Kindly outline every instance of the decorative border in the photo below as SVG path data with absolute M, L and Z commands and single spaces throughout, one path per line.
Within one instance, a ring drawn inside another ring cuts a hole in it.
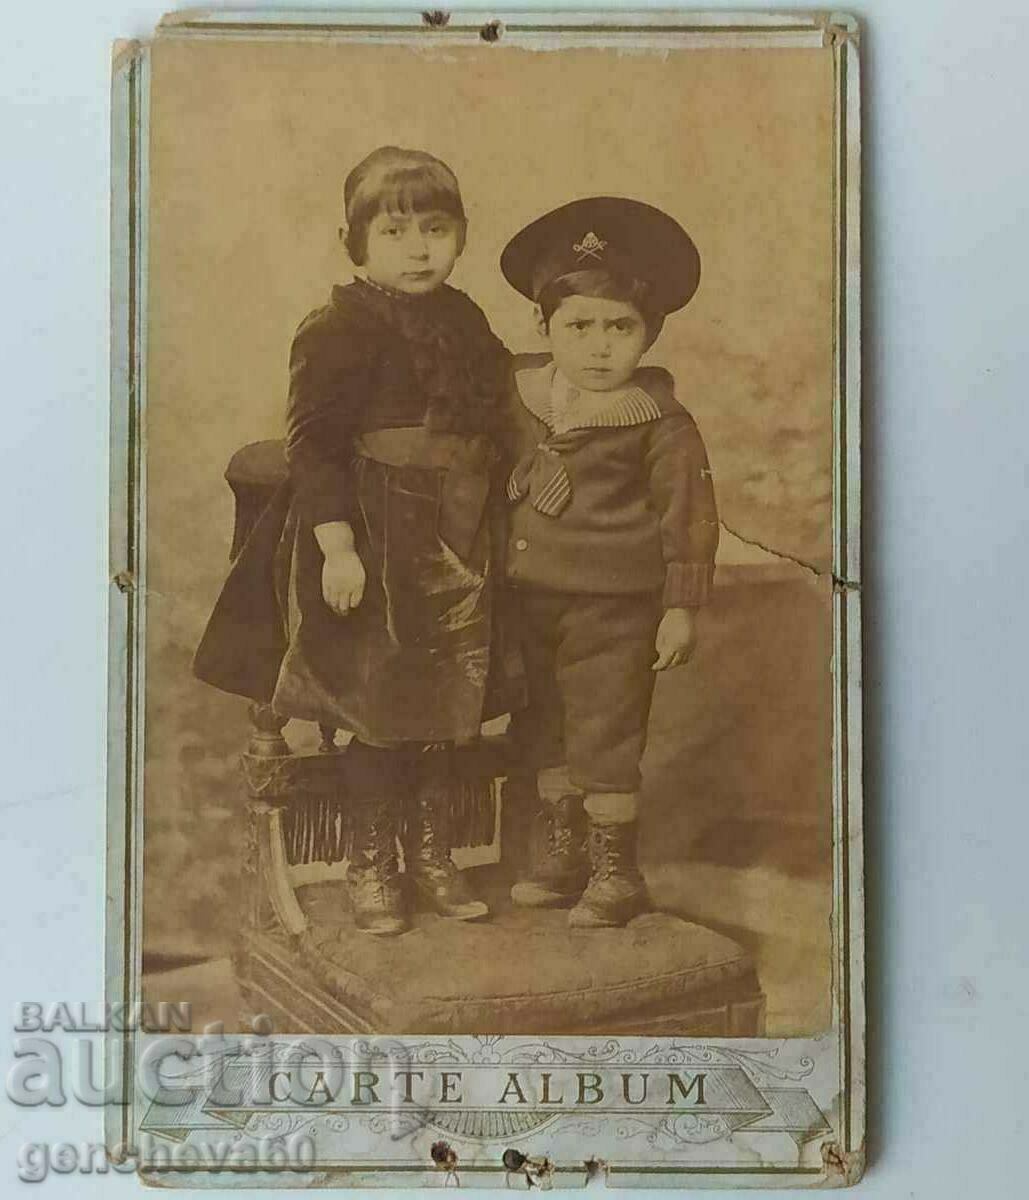
M 111 401 L 108 720 L 105 994 L 108 1004 L 121 1004 L 126 1012 L 140 996 L 142 953 L 142 826 L 146 547 L 146 473 L 144 420 L 146 405 L 147 186 L 148 174 L 149 49 L 139 42 L 116 43 L 112 61 L 111 236 Z M 116 1162 L 131 1141 L 136 1034 L 129 1030 L 108 1036 L 107 1073 L 120 1077 L 120 1096 L 105 1105 L 105 1141 Z
M 835 56 L 834 197 L 835 201 L 833 607 L 834 637 L 834 989 L 834 1022 L 838 1042 L 839 1140 L 823 1149 L 823 1167 L 647 1165 L 608 1162 L 608 1177 L 624 1186 L 688 1186 L 804 1185 L 857 1181 L 864 1155 L 864 961 L 862 868 L 860 438 L 860 108 L 858 27 L 854 17 L 833 13 L 691 13 L 652 11 L 615 13 L 573 12 L 554 14 L 513 12 L 500 28 L 505 42 L 532 48 L 632 44 L 668 47 L 831 47 Z M 116 44 L 112 68 L 111 479 L 106 992 L 109 1003 L 133 1004 L 140 996 L 144 697 L 146 472 L 145 458 L 149 43 Z M 163 18 L 158 38 L 292 38 L 482 45 L 483 13 L 455 14 L 445 27 L 426 27 L 414 13 L 357 12 L 347 14 L 270 11 L 182 13 Z M 109 1035 L 108 1060 L 121 1077 L 121 1096 L 106 1109 L 106 1143 L 115 1160 L 141 1127 L 144 1115 L 133 1081 L 139 1038 L 127 1031 Z M 438 1185 L 440 1179 L 418 1163 L 319 1163 L 318 1184 Z M 475 1163 L 467 1168 L 479 1185 L 505 1179 L 503 1167 Z M 182 1184 L 219 1186 L 219 1175 L 190 1173 Z M 312 1179 L 287 1174 L 280 1182 L 311 1186 Z M 556 1166 L 557 1172 L 581 1175 L 580 1167 Z
M 774 1047 L 687 1042 L 606 1039 L 600 1045 L 484 1036 L 468 1039 L 354 1039 L 328 1057 L 325 1044 L 301 1039 L 260 1042 L 246 1038 L 221 1055 L 217 1073 L 219 1097 L 207 1064 L 178 1081 L 183 1093 L 174 1103 L 150 1102 L 140 1128 L 169 1142 L 185 1144 L 193 1132 L 235 1130 L 235 1141 L 257 1143 L 305 1131 L 334 1137 L 355 1128 L 413 1149 L 409 1140 L 423 1131 L 493 1145 L 494 1159 L 508 1145 L 561 1121 L 560 1135 L 585 1136 L 600 1146 L 614 1128 L 615 1145 L 642 1137 L 651 1152 L 711 1145 L 742 1131 L 755 1135 L 787 1135 L 799 1149 L 833 1128 L 804 1083 L 816 1069 L 811 1055 L 788 1060 Z M 410 1107 L 394 1104 L 369 1111 L 350 1101 L 344 1082 L 347 1071 L 385 1072 L 398 1064 L 423 1082 L 430 1068 L 445 1069 L 450 1082 L 475 1080 L 477 1094 L 457 1109 L 426 1094 Z M 283 1094 L 279 1086 L 302 1065 L 311 1074 L 335 1072 L 340 1082 L 332 1096 L 324 1085 L 315 1104 Z M 520 1097 L 523 1088 L 533 1088 L 535 1073 L 545 1082 L 542 1102 L 529 1108 L 509 1107 L 501 1096 Z M 559 1111 L 576 1079 L 588 1078 L 589 1107 Z M 693 1093 L 699 1098 L 693 1106 L 668 1112 L 667 1092 L 686 1103 Z M 321 1166 L 353 1165 L 323 1151 L 316 1158 Z M 592 1109 L 605 1087 L 609 1093 L 603 1115 Z M 229 1105 L 224 1092 L 248 1097 Z M 399 1161 L 417 1167 L 422 1160 L 398 1157 Z

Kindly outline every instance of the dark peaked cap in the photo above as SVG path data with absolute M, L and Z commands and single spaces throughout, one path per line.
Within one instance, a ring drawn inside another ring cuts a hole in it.
M 665 314 L 681 309 L 694 295 L 700 279 L 699 251 L 683 228 L 671 216 L 645 203 L 625 198 L 602 196 L 575 200 L 542 216 L 515 235 L 506 246 L 499 261 L 504 276 L 515 289 L 535 302 L 546 285 L 559 277 L 584 270 L 603 269 L 650 284 L 655 305 Z

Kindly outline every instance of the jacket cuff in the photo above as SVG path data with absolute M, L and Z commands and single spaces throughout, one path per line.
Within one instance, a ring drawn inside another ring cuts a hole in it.
M 312 527 L 322 524 L 350 520 L 345 488 L 346 478 L 342 471 L 322 469 L 317 472 L 292 470 L 294 491 L 299 512 Z
M 351 520 L 351 514 L 346 508 L 337 504 L 320 504 L 306 510 L 305 515 L 312 528 L 325 524 L 343 522 L 348 524 Z
M 714 565 L 710 563 L 673 562 L 668 564 L 663 595 L 663 604 L 665 608 L 692 607 L 700 607 L 708 602 L 713 585 Z

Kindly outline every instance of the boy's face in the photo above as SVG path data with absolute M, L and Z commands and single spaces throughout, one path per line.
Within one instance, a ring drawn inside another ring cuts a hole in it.
M 386 288 L 410 294 L 425 294 L 440 286 L 450 275 L 460 251 L 461 228 L 457 220 L 445 212 L 392 213 L 377 214 L 369 224 L 364 268 L 370 281 Z
M 648 331 L 643 316 L 633 304 L 617 300 L 574 295 L 563 300 L 552 315 L 549 324 L 549 331 L 545 331 L 556 365 L 573 385 L 588 391 L 610 391 L 622 386 L 630 380 L 649 343 Z

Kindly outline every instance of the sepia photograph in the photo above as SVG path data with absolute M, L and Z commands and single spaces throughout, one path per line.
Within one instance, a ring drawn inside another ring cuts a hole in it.
M 44 11 L 9 4 L 0 48 L 5 404 L 1 435 L 5 564 L 2 995 L 10 1023 L 0 1133 L 8 1178 L 93 1200 L 119 1184 L 202 1194 L 340 1188 L 426 1196 L 434 1189 L 784 1195 L 857 1185 L 869 1200 L 1017 1200 L 1025 1194 L 1022 1021 L 1029 971 L 1026 912 L 1027 442 L 1029 169 L 1014 132 L 1029 100 L 1019 0 L 866 0 L 854 12 L 705 0 L 703 6 L 408 9 L 308 1 L 57 0 Z
M 137 383 L 123 423 L 137 621 L 123 632 L 137 656 L 126 685 L 125 824 L 137 832 L 123 906 L 135 958 L 126 985 L 145 1003 L 189 1002 L 194 1025 L 291 1037 L 394 1038 L 425 1068 L 416 1132 L 511 1139 L 585 1106 L 641 1105 L 636 1134 L 620 1132 L 628 1162 L 715 1147 L 693 1170 L 750 1166 L 856 1178 L 859 1123 L 860 981 L 860 727 L 859 508 L 856 353 L 857 27 L 842 20 L 745 18 L 665 29 L 652 18 L 558 30 L 405 17 L 382 29 L 181 15 L 115 53 L 124 95 L 127 361 Z M 361 1072 L 327 1103 L 381 1103 Z M 434 1079 L 445 1075 L 492 1063 L 474 1084 Z M 735 1129 L 772 1148 L 737 1151 Z

